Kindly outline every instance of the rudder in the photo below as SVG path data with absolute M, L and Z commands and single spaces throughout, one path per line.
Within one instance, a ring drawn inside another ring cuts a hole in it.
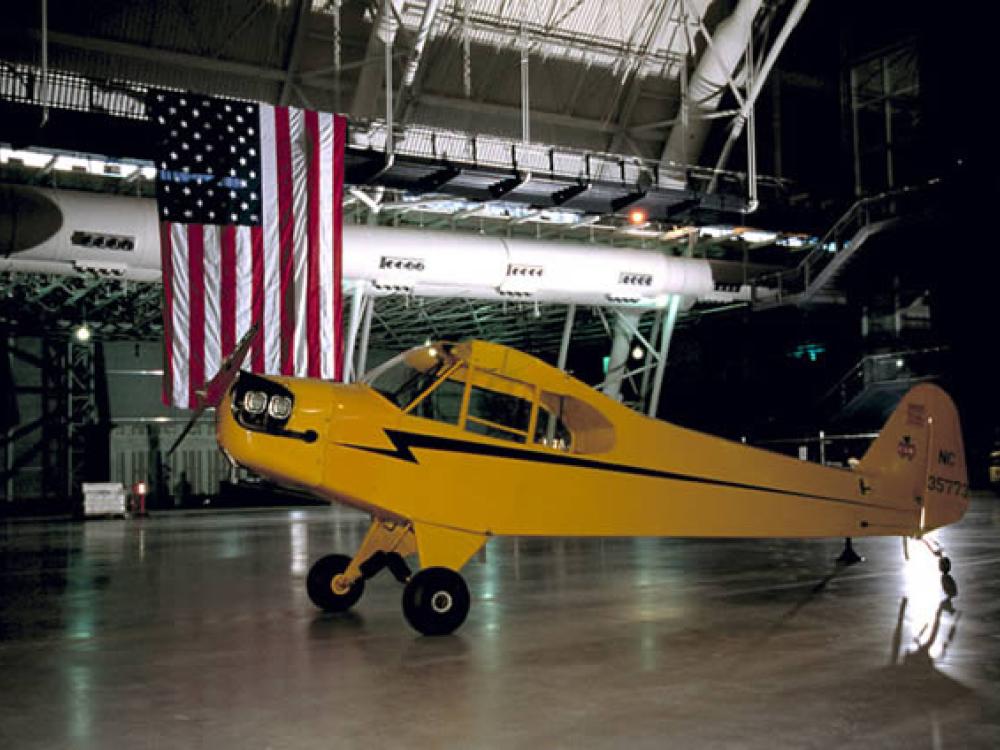
M 897 507 L 908 508 L 916 507 L 920 510 L 917 535 L 960 520 L 968 507 L 968 478 L 959 417 L 954 403 L 945 391 L 933 384 L 920 384 L 908 391 L 860 462 L 859 470 L 878 492 Z

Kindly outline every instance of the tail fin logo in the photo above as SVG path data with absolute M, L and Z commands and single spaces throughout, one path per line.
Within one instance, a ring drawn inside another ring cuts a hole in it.
M 911 461 L 915 458 L 917 451 L 917 447 L 909 435 L 905 435 L 898 445 L 897 452 L 900 458 Z
M 920 427 L 926 423 L 926 408 L 924 404 L 916 403 L 911 403 L 907 405 L 907 424 Z

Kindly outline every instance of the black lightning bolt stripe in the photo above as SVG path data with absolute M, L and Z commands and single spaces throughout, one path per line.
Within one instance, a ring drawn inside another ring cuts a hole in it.
M 820 495 L 685 474 L 625 464 L 616 464 L 569 455 L 529 450 L 503 445 L 497 445 L 389 429 L 383 430 L 395 448 L 382 448 L 346 443 L 340 443 L 345 447 L 368 452 L 412 463 L 420 464 L 413 452 L 414 448 L 509 459 L 579 468 L 584 468 L 617 473 L 762 492 L 813 500 L 838 503 L 907 514 L 913 511 L 844 498 Z

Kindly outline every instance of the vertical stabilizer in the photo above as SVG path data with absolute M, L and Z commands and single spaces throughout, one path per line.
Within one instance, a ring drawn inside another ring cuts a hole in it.
M 861 461 L 859 469 L 876 493 L 899 507 L 917 507 L 920 511 L 917 534 L 960 520 L 968 507 L 968 478 L 960 423 L 956 407 L 945 391 L 933 384 L 919 384 L 907 393 Z

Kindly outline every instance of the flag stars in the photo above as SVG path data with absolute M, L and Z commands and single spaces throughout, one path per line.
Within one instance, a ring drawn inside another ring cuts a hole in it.
M 150 117 L 162 141 L 158 142 L 157 163 L 162 170 L 158 177 L 158 196 L 163 208 L 169 207 L 173 221 L 224 225 L 233 222 L 239 224 L 259 223 L 261 219 L 260 157 L 259 130 L 257 123 L 258 109 L 256 105 L 208 98 L 192 99 L 182 94 L 167 92 L 150 99 Z

